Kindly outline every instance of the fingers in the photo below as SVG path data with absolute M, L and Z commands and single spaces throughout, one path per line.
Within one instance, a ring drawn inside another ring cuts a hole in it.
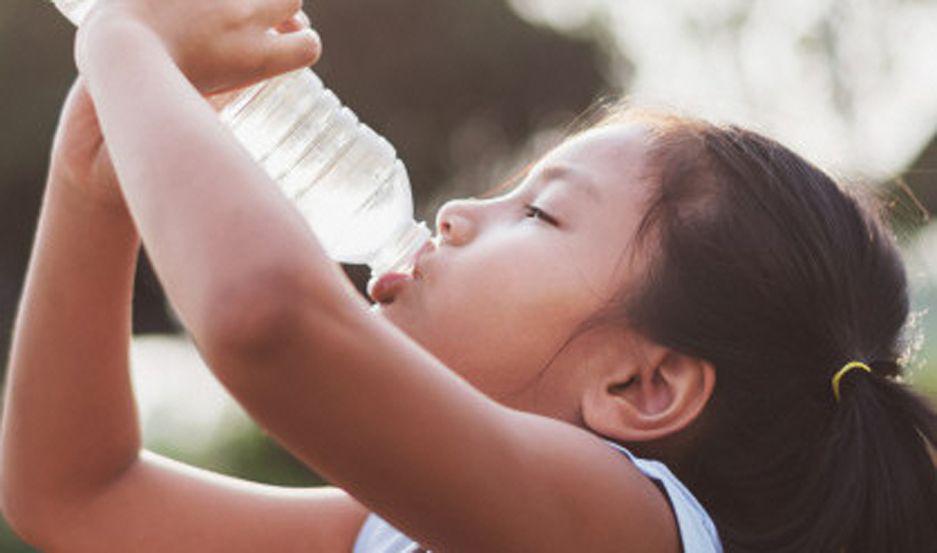
M 300 18 L 303 28 L 307 28 L 311 26 L 311 22 L 307 14 L 303 10 L 299 10 L 296 15 Z
M 314 30 L 307 28 L 298 31 L 279 35 L 270 35 L 266 51 L 266 60 L 263 66 L 261 78 L 265 78 L 309 66 L 316 62 L 321 54 L 321 44 L 319 36 Z
M 255 4 L 256 15 L 262 22 L 267 24 L 271 27 L 275 27 L 288 20 L 302 10 L 303 0 L 252 0 Z
M 275 28 L 276 31 L 283 34 L 299 31 L 306 28 L 309 28 L 311 24 L 307 15 L 301 10 L 294 14 L 291 18 L 278 24 Z

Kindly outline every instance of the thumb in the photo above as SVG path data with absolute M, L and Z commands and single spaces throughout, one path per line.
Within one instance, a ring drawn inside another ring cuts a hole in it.
M 312 65 L 320 58 L 322 49 L 320 37 L 314 30 L 307 28 L 295 32 L 284 34 L 268 35 L 268 44 L 266 50 L 267 61 L 264 65 L 265 78 Z

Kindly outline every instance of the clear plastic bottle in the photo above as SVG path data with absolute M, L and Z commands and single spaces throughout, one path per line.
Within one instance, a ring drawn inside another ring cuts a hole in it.
M 432 235 L 425 223 L 414 221 L 412 195 L 407 171 L 390 143 L 364 124 L 330 92 L 310 69 L 302 69 L 257 84 L 242 91 L 225 107 L 220 116 L 250 153 L 279 185 L 282 192 L 294 201 L 330 257 L 344 263 L 368 264 L 374 277 L 389 272 L 412 272 L 415 255 Z M 84 18 L 96 0 L 52 0 L 58 9 L 77 26 Z

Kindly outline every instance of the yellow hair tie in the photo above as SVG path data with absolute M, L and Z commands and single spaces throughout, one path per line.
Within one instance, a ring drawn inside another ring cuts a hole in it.
M 851 370 L 855 368 L 860 368 L 871 374 L 872 370 L 869 366 L 864 363 L 855 361 L 846 364 L 832 377 L 832 385 L 834 396 L 837 402 L 840 402 L 839 384 L 841 379 Z

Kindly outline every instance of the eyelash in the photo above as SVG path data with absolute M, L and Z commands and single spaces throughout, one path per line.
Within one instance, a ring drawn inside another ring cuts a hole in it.
M 528 216 L 538 214 L 540 218 L 549 224 L 553 225 L 557 225 L 559 223 L 553 217 L 541 209 L 533 205 L 529 204 L 525 204 L 524 207 L 526 211 Z

